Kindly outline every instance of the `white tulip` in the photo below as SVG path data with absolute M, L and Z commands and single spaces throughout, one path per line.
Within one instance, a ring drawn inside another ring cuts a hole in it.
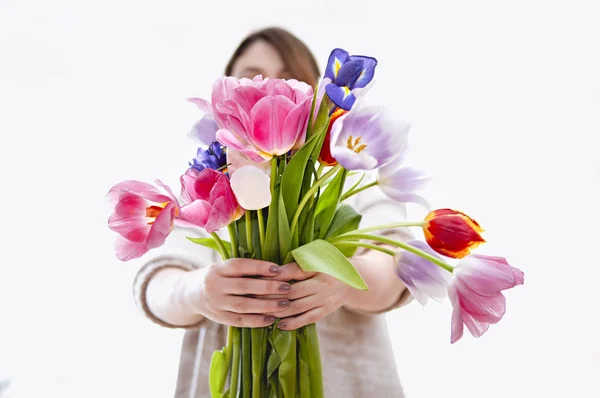
M 247 165 L 239 168 L 233 174 L 230 179 L 231 187 L 240 206 L 246 210 L 257 210 L 269 206 L 271 202 L 270 177 L 262 170 L 251 165 Z

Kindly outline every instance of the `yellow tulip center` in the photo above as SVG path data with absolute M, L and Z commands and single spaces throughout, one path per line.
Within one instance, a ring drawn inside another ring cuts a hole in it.
M 148 222 L 148 226 L 153 224 L 155 220 L 161 212 L 166 207 L 169 202 L 168 201 L 166 202 L 155 205 L 151 205 L 146 208 L 146 212 L 145 217 L 152 219 Z
M 347 142 L 347 146 L 348 148 L 356 153 L 359 153 L 369 146 L 366 144 L 361 144 L 361 138 L 363 137 L 359 136 L 355 140 L 352 135 L 348 138 Z

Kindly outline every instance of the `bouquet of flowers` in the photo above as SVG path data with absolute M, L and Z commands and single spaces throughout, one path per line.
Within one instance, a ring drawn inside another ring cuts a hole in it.
M 509 265 L 504 258 L 471 253 L 472 249 L 483 243 L 482 228 L 468 215 L 452 209 L 431 210 L 424 220 L 395 222 L 366 228 L 360 228 L 362 216 L 345 200 L 377 186 L 387 196 L 399 202 L 427 203 L 418 192 L 426 180 L 423 172 L 405 164 L 404 156 L 410 124 L 397 119 L 385 107 L 367 104 L 364 98 L 377 66 L 375 58 L 351 55 L 340 48 L 331 52 L 324 76 L 316 88 L 295 80 L 221 77 L 214 83 L 210 102 L 199 98 L 189 99 L 205 113 L 194 129 L 195 135 L 204 144 L 181 178 L 181 196 L 177 198 L 170 188 L 156 180 L 156 185 L 130 180 L 115 185 L 108 195 L 115 205 L 108 226 L 118 234 L 116 245 L 117 257 L 124 261 L 139 257 L 151 249 L 161 246 L 176 225 L 201 227 L 211 238 L 188 237 L 191 242 L 214 249 L 225 259 L 242 257 L 265 260 L 279 264 L 296 262 L 303 271 L 328 273 L 358 290 L 368 287 L 349 259 L 359 247 L 380 251 L 394 257 L 396 273 L 417 301 L 425 305 L 428 298 L 439 299 L 448 296 L 452 304 L 451 343 L 460 340 L 465 324 L 473 336 L 479 337 L 505 314 L 505 298 L 502 291 L 523 283 L 523 272 Z M 323 397 L 323 389 L 319 344 L 315 323 L 289 332 L 276 327 L 252 328 L 229 327 L 226 347 L 214 353 L 210 367 L 209 386 L 213 397 Z M 422 228 L 424 240 L 399 241 L 375 232 L 409 227 Z M 362 177 L 348 189 L 345 182 L 351 173 Z M 363 178 L 369 172 L 378 173 L 374 182 L 362 185 Z M 229 241 L 222 239 L 216 232 L 224 228 L 229 231 Z

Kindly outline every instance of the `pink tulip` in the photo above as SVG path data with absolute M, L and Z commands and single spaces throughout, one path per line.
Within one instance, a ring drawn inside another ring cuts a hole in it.
M 182 189 L 181 194 L 184 202 L 177 223 L 183 226 L 203 227 L 209 233 L 215 232 L 241 217 L 245 212 L 239 205 L 231 188 L 229 180 L 222 172 L 207 168 L 200 172 L 190 169 L 180 178 Z
M 216 134 L 218 141 L 231 149 L 242 152 L 254 162 L 265 162 L 276 156 L 285 154 L 291 150 L 299 148 L 304 142 L 313 93 L 312 87 L 305 83 L 296 80 L 266 79 L 258 76 L 253 79 L 224 77 L 216 81 L 213 86 L 211 100 L 211 113 L 219 129 Z M 207 102 L 200 99 L 189 99 L 202 109 L 206 110 Z
M 109 228 L 119 234 L 115 243 L 116 255 L 119 260 L 125 261 L 140 257 L 150 250 L 163 245 L 167 237 L 174 227 L 174 220 L 179 210 L 179 206 L 175 197 L 168 187 L 159 181 L 155 182 L 168 193 L 163 195 L 154 185 L 143 182 L 129 180 L 120 183 L 111 188 L 108 194 L 108 200 L 114 204 L 114 212 L 110 217 L 108 223 Z
M 463 336 L 463 325 L 466 325 L 471 334 L 475 337 L 479 337 L 487 331 L 490 325 L 499 322 L 505 313 L 506 308 L 505 297 L 501 292 L 524 283 L 524 273 L 520 270 L 509 265 L 505 258 L 473 254 L 463 259 L 454 270 L 455 276 L 448 289 L 449 297 L 453 307 L 451 330 L 451 344 L 457 341 Z

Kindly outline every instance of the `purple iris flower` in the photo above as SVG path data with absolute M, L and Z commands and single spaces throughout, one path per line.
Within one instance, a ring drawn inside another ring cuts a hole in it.
M 193 169 L 199 172 L 207 168 L 215 170 L 219 170 L 225 167 L 227 163 L 226 149 L 218 142 L 214 142 L 207 148 L 200 147 L 197 152 L 197 156 L 192 161 L 189 165 Z
M 331 83 L 326 86 L 326 92 L 328 96 L 335 105 L 346 110 L 350 110 L 357 98 L 352 90 L 364 88 L 373 78 L 377 61 L 375 58 L 364 56 L 349 55 L 345 50 L 337 48 L 333 50 L 330 55 L 325 73 L 325 78 L 331 79 Z

